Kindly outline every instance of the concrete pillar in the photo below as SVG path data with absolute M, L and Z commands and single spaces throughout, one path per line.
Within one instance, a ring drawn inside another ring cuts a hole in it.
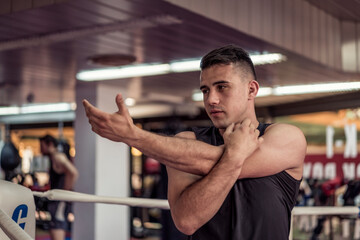
M 81 101 L 85 98 L 105 112 L 114 112 L 117 110 L 115 101 L 115 97 L 118 92 L 126 93 L 122 89 L 102 83 L 88 83 L 78 82 L 76 89 L 76 100 L 77 106 L 75 124 L 75 142 L 76 151 L 75 164 L 79 172 L 79 178 L 75 186 L 75 191 L 104 196 L 128 197 L 130 191 L 129 174 L 130 170 L 129 161 L 129 148 L 126 144 L 112 142 L 93 133 L 87 119 Z M 86 240 L 117 239 L 130 239 L 130 227 L 129 208 L 124 206 L 100 204 L 74 203 L 74 209 L 75 221 L 73 227 L 72 239 L 77 240 L 88 239 Z

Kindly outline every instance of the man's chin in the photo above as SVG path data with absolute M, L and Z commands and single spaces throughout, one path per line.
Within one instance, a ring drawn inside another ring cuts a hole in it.
M 217 122 L 213 122 L 213 124 L 216 128 L 220 129 L 224 129 L 225 130 L 230 124 L 223 123 Z

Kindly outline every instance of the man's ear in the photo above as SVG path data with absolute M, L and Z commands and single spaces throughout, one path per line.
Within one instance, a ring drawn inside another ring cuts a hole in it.
M 257 94 L 259 89 L 259 85 L 257 81 L 255 80 L 251 80 L 248 85 L 249 87 L 249 91 L 248 100 L 252 100 L 255 99 L 255 98 Z

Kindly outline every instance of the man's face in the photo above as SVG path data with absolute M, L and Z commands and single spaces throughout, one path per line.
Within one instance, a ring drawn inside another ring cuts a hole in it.
M 203 93 L 204 99 L 204 105 L 207 113 L 215 126 L 220 129 L 224 129 L 232 123 L 241 122 L 245 117 L 247 105 L 249 89 L 248 80 L 242 79 L 243 74 L 241 74 L 239 69 L 232 64 L 229 65 L 219 64 L 206 69 L 202 71 L 200 78 L 200 88 Z
M 43 155 L 49 154 L 48 153 L 48 148 L 47 144 L 43 141 L 40 141 L 40 150 Z

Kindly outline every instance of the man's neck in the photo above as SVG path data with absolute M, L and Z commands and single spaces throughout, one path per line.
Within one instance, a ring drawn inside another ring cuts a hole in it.
M 256 126 L 257 129 L 259 125 L 259 122 L 255 117 L 251 122 L 254 126 Z M 226 127 L 225 129 L 223 128 L 219 128 L 219 131 L 222 137 L 223 135 L 226 130 Z

